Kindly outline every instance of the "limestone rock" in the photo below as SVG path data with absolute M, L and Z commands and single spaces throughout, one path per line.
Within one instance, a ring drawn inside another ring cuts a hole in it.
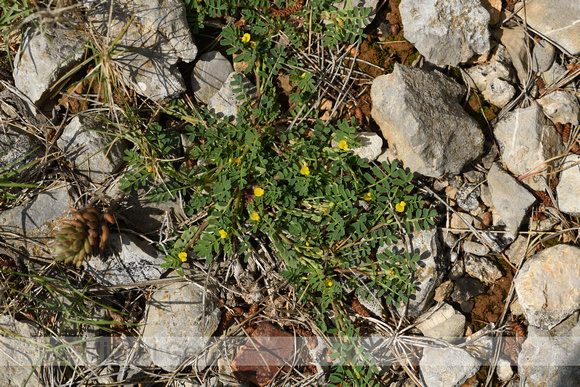
M 13 125 L 0 123 L 0 170 L 6 170 L 13 171 L 31 162 L 40 157 L 44 156 L 44 145 L 39 142 L 36 138 L 25 132 Z M 0 121 L 4 121 L 1 116 Z
M 2 370 L 0 374 L 0 385 L 9 387 L 14 386 L 24 386 L 26 381 L 30 375 L 27 386 L 34 386 L 41 385 L 39 381 L 39 373 L 40 367 L 36 367 L 42 359 L 43 351 L 43 343 L 38 332 L 32 325 L 18 321 L 9 314 L 0 316 L 0 327 L 4 333 L 0 337 L 0 366 Z
M 464 241 L 463 244 L 463 248 L 465 252 L 469 254 L 473 254 L 479 256 L 484 256 L 489 253 L 489 248 L 482 244 L 477 242 L 471 241 Z
M 526 35 L 522 27 L 518 26 L 511 28 L 501 28 L 495 31 L 494 35 L 500 40 L 502 45 L 506 47 L 521 84 L 523 84 L 527 81 L 528 75 L 528 56 L 525 43 Z
M 164 274 L 165 270 L 159 266 L 164 262 L 162 255 L 155 249 L 132 235 L 112 233 L 109 237 L 104 250 L 100 255 L 84 261 L 83 265 L 85 269 L 96 281 L 105 286 L 114 286 L 123 285 L 130 286 L 135 283 L 158 279 Z
M 479 369 L 481 365 L 480 361 L 470 356 L 468 352 L 462 349 L 456 348 L 448 348 L 442 349 L 425 347 L 423 356 L 419 364 L 421 376 L 427 387 L 459 387 L 469 378 L 475 374 Z
M 118 53 L 111 58 L 127 84 L 131 85 L 138 93 L 154 100 L 167 100 L 178 96 L 186 90 L 182 77 L 176 66 L 179 59 L 189 63 L 197 57 L 197 48 L 194 43 L 187 23 L 185 6 L 181 0 L 120 0 L 116 1 L 84 0 L 87 11 L 87 17 L 92 24 L 97 36 L 103 37 L 103 44 L 109 48 L 117 38 L 115 49 Z
M 525 216 L 535 202 L 535 197 L 523 187 L 512 177 L 508 174 L 496 163 L 490 169 L 488 176 L 488 182 L 490 189 L 493 203 L 497 212 L 505 224 L 508 232 L 515 237 L 523 221 Z
M 481 91 L 485 100 L 499 107 L 503 107 L 509 103 L 515 95 L 516 91 L 511 84 L 514 78 L 512 72 L 512 68 L 511 61 L 505 47 L 499 44 L 497 49 L 488 63 L 474 66 L 467 68 L 466 70 L 477 89 Z
M 550 43 L 545 40 L 541 40 L 536 42 L 532 53 L 532 71 L 540 73 L 549 70 L 554 62 L 556 55 L 556 49 Z
M 75 116 L 65 128 L 61 136 L 57 141 L 58 146 L 66 153 L 66 158 L 70 160 L 72 165 L 89 178 L 96 183 L 102 183 L 114 172 L 120 167 L 123 162 L 125 144 L 121 141 L 114 141 L 114 137 L 106 134 L 106 124 L 90 113 Z
M 243 87 L 250 96 L 256 96 L 256 87 L 252 85 L 250 81 L 241 73 L 235 72 L 230 74 L 218 92 L 214 94 L 212 98 L 209 101 L 207 106 L 208 110 L 214 113 L 219 117 L 228 117 L 235 120 L 239 106 L 244 102 L 243 99 L 237 99 L 241 92 L 234 92 L 235 88 L 237 90 L 240 86 L 235 86 L 231 83 L 235 81 L 235 77 L 241 77 Z
M 416 326 L 425 336 L 430 337 L 441 338 L 449 341 L 462 336 L 465 329 L 465 316 L 459 312 L 458 312 L 450 305 L 444 302 L 436 311 L 437 306 L 431 309 L 417 319 L 420 321 Z
M 511 379 L 513 375 L 513 372 L 510 361 L 501 356 L 500 357 L 497 364 L 496 371 L 497 376 L 500 381 L 505 381 Z
M 526 387 L 542 387 L 546 386 L 573 387 L 577 386 L 580 378 L 580 362 L 578 352 L 580 345 L 580 324 L 578 324 L 578 316 L 575 314 L 550 331 L 539 329 L 532 326 L 528 327 L 528 336 L 523 344 L 518 359 L 518 368 L 521 378 L 526 381 Z
M 468 254 L 464 259 L 465 269 L 466 273 L 475 278 L 476 278 L 485 283 L 492 283 L 496 281 L 502 277 L 502 273 L 500 269 L 496 263 L 485 257 Z
M 516 109 L 512 112 L 505 115 L 496 125 L 494 134 L 499 146 L 502 159 L 508 169 L 517 176 L 525 175 L 539 170 L 546 161 L 562 153 L 564 149 L 564 145 L 560 136 L 552 125 L 547 123 L 541 107 L 536 103 L 529 107 Z M 544 191 L 545 187 L 539 175 L 532 175 L 522 181 L 534 190 Z
M 417 265 L 417 269 L 414 273 L 413 281 L 416 286 L 416 293 L 410 297 L 407 312 L 409 316 L 414 317 L 418 316 L 427 309 L 432 301 L 436 287 L 440 285 L 443 279 L 447 269 L 448 263 L 444 256 L 442 247 L 436 229 L 418 231 L 414 232 L 410 235 L 414 253 L 418 253 L 421 258 Z M 394 252 L 399 252 L 403 249 L 404 245 L 401 240 L 394 246 L 387 247 L 384 245 L 379 247 L 377 252 L 380 253 L 388 249 Z
M 407 66 L 396 64 L 393 73 L 375 78 L 371 88 L 371 97 L 373 101 L 372 115 L 379 126 L 394 155 L 402 161 L 410 170 L 432 177 L 440 178 L 445 174 L 458 174 L 465 164 L 476 158 L 482 153 L 484 139 L 478 124 L 458 105 L 463 92 L 463 88 L 451 79 L 437 72 L 430 73 Z
M 196 98 L 203 103 L 207 104 L 213 95 L 221 88 L 228 77 L 234 70 L 230 62 L 218 51 L 211 51 L 201 55 L 192 73 L 192 89 Z
M 580 155 L 576 155 L 571 153 L 567 155 L 567 156 L 561 168 L 568 168 L 561 172 L 559 184 L 556 189 L 558 201 L 559 210 L 573 216 L 580 216 Z
M 546 116 L 548 116 L 553 123 L 570 123 L 577 126 L 580 121 L 580 105 L 575 95 L 571 92 L 563 90 L 555 90 L 537 100 L 537 101 L 542 107 Z
M 380 136 L 373 132 L 357 132 L 355 135 L 357 140 L 361 143 L 360 147 L 349 149 L 351 151 L 357 156 L 364 159 L 368 162 L 377 160 L 382 152 L 383 140 Z M 338 143 L 336 140 L 332 140 L 331 144 L 333 148 L 338 148 Z
M 24 34 L 22 42 L 18 52 L 15 57 L 14 78 L 15 86 L 21 91 L 35 104 L 40 106 L 50 92 L 50 88 L 64 75 L 82 61 L 84 54 L 84 42 L 75 30 L 52 25 L 42 30 L 35 26 L 29 27 Z
M 527 250 L 528 243 L 528 239 L 526 236 L 520 235 L 512 244 L 506 252 L 507 257 L 511 263 L 517 266 L 524 258 L 526 254 Z
M 557 245 L 541 251 L 528 259 L 522 266 L 515 277 L 514 282 L 519 301 L 530 324 L 543 329 L 551 329 L 568 316 L 580 308 L 580 248 L 567 245 Z
M 142 335 L 145 346 L 156 366 L 170 372 L 175 371 L 183 362 L 199 353 L 206 345 L 219 325 L 221 313 L 216 301 L 209 293 L 205 293 L 204 287 L 193 284 L 176 283 L 164 287 L 153 293 L 148 305 L 144 328 Z
M 562 0 L 535 0 L 526 2 L 525 15 L 528 25 L 566 49 L 572 55 L 576 55 L 580 53 L 580 3 L 576 1 Z M 523 17 L 523 9 L 517 14 Z
M 399 6 L 405 36 L 427 60 L 441 66 L 448 65 L 455 66 L 468 60 L 476 54 L 487 54 L 489 50 L 489 32 L 487 27 L 490 20 L 490 15 L 481 5 L 480 0 L 450 0 L 446 1 L 426 0 L 403 0 Z

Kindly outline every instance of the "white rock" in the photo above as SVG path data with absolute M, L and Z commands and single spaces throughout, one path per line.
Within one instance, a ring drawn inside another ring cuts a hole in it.
M 51 87 L 64 75 L 82 61 L 84 54 L 84 42 L 75 30 L 52 26 L 41 30 L 33 25 L 26 30 L 20 47 L 15 57 L 14 78 L 15 86 L 21 91 L 35 104 L 39 106 L 48 96 Z
M 394 161 L 397 160 L 390 149 L 388 149 L 382 153 L 377 159 L 377 162 L 382 163 L 382 162 L 386 162 L 390 164 Z
M 580 248 L 567 245 L 558 245 L 545 249 L 531 257 L 524 263 L 514 279 L 515 289 L 527 319 L 531 325 L 544 329 L 551 329 L 575 311 L 580 308 Z
M 524 342 L 518 357 L 518 368 L 521 379 L 526 381 L 525 387 L 542 387 L 547 386 L 570 387 L 576 387 L 580 378 L 580 359 L 578 351 L 580 347 L 580 326 L 577 314 L 575 314 L 550 331 L 538 329 L 532 326 L 528 327 L 528 337 Z
M 196 98 L 203 103 L 207 104 L 213 95 L 221 88 L 228 77 L 234 70 L 231 63 L 218 51 L 211 51 L 201 55 L 192 73 L 192 89 Z
M 87 176 L 95 183 L 102 183 L 123 164 L 124 152 L 126 147 L 123 141 L 115 141 L 113 136 L 106 134 L 106 124 L 91 113 L 76 115 L 65 128 L 61 136 L 57 141 L 58 146 L 66 153 L 65 157 L 69 159 L 74 167 L 78 169 L 81 173 Z
M 550 69 L 554 61 L 556 54 L 556 50 L 553 45 L 548 42 L 544 40 L 536 41 L 532 54 L 532 71 L 541 73 Z
M 580 53 L 580 3 L 576 1 L 564 0 L 535 0 L 526 2 L 525 15 L 528 25 L 566 49 L 572 55 L 576 55 Z M 524 9 L 517 13 L 524 18 Z
M 251 82 L 241 73 L 235 72 L 230 74 L 219 91 L 213 95 L 213 96 L 209 101 L 207 107 L 210 111 L 218 115 L 218 117 L 228 117 L 235 120 L 237 114 L 238 108 L 245 100 L 236 98 L 242 93 L 232 91 L 241 87 L 232 85 L 232 83 L 235 79 L 236 76 L 241 76 L 243 87 L 250 96 L 256 96 L 256 87 L 251 84 Z
M 550 69 L 542 73 L 541 72 L 541 77 L 544 82 L 545 82 L 546 86 L 548 86 L 552 83 L 559 80 L 561 77 L 566 75 L 567 71 L 567 70 L 564 66 L 559 64 L 555 61 Z
M 521 84 L 526 83 L 528 76 L 528 56 L 525 43 L 526 35 L 522 27 L 519 26 L 511 28 L 501 28 L 495 31 L 494 34 L 501 42 L 501 43 L 507 50 L 511 59 L 511 61 L 516 70 L 519 79 Z
M 580 155 L 570 153 L 567 156 L 561 168 L 568 168 L 561 172 L 560 180 L 556 188 L 559 210 L 573 216 L 580 216 Z
M 417 269 L 413 275 L 413 282 L 417 289 L 415 294 L 410 297 L 407 312 L 409 316 L 414 317 L 418 316 L 424 312 L 430 305 L 433 299 L 435 290 L 441 283 L 447 270 L 448 263 L 443 253 L 444 251 L 441 245 L 436 229 L 414 232 L 410 235 L 414 252 L 418 253 L 421 258 L 417 265 Z M 396 245 L 388 247 L 384 245 L 379 247 L 377 253 L 382 253 L 387 249 L 398 252 L 399 255 L 404 247 L 403 241 L 399 240 Z M 398 309 L 402 311 L 402 307 Z
M 570 123 L 577 126 L 580 121 L 580 105 L 575 95 L 571 92 L 563 90 L 555 90 L 537 100 L 537 101 L 542 107 L 546 116 L 548 116 L 553 123 Z
M 481 91 L 485 100 L 499 107 L 503 107 L 512 100 L 515 94 L 515 89 L 510 83 L 513 79 L 511 61 L 505 47 L 498 44 L 498 48 L 490 60 L 489 63 L 470 67 L 466 69 L 474 86 Z
M 380 136 L 375 133 L 371 132 L 361 132 L 356 134 L 357 140 L 361 142 L 361 147 L 353 148 L 353 153 L 368 162 L 376 160 L 380 156 L 382 152 L 383 140 Z
M 453 341 L 454 338 L 462 337 L 465 329 L 465 316 L 461 313 L 457 311 L 450 305 L 444 302 L 436 311 L 434 311 L 437 306 L 432 308 L 419 317 L 417 321 L 421 321 L 416 326 L 423 334 L 424 336 L 437 338 L 441 338 L 448 341 Z
M 176 66 L 179 61 L 191 62 L 197 57 L 197 51 L 187 23 L 185 6 L 181 0 L 124 0 L 112 1 L 90 0 L 82 0 L 87 10 L 87 17 L 93 26 L 96 36 L 102 37 L 104 46 L 112 46 L 114 40 L 118 39 L 115 45 L 116 54 L 111 57 L 124 81 L 139 93 L 154 100 L 168 100 L 176 97 L 186 90 L 182 77 Z
M 445 174 L 458 174 L 465 164 L 478 157 L 482 152 L 484 139 L 480 128 L 473 118 L 469 117 L 458 103 L 464 92 L 461 86 L 451 79 L 438 72 L 429 73 L 422 70 L 396 64 L 393 73 L 375 78 L 371 88 L 371 95 L 373 102 L 372 115 L 381 129 L 383 136 L 388 142 L 391 150 L 410 170 L 431 177 L 440 178 Z
M 423 356 L 419 363 L 421 376 L 427 387 L 459 387 L 469 378 L 475 374 L 479 369 L 481 365 L 480 361 L 470 356 L 468 352 L 462 349 L 456 348 L 448 348 L 442 349 L 426 347 L 423 352 Z
M 490 169 L 488 176 L 488 182 L 490 189 L 493 203 L 496 211 L 504 222 L 508 232 L 515 237 L 525 216 L 535 202 L 535 197 L 523 187 L 512 177 L 508 174 L 496 163 Z
M 104 250 L 100 255 L 83 261 L 83 265 L 85 269 L 96 281 L 105 286 L 112 286 L 125 285 L 128 287 L 135 283 L 158 279 L 163 275 L 166 270 L 160 267 L 164 260 L 160 253 L 154 248 L 130 234 L 120 234 L 112 233 L 109 237 Z
M 466 273 L 475 278 L 476 278 L 485 283 L 492 283 L 496 281 L 502 277 L 502 273 L 497 264 L 489 259 L 484 257 L 468 254 L 464 260 L 465 269 Z
M 492 104 L 502 108 L 512 101 L 516 93 L 515 87 L 507 81 L 499 78 L 493 78 L 487 85 L 482 94 L 485 100 L 486 100 Z
M 221 313 L 216 302 L 209 292 L 201 285 L 177 282 L 157 290 L 149 300 L 145 322 L 145 326 L 142 333 L 143 342 L 155 365 L 169 372 L 175 371 L 183 362 L 199 353 L 205 346 L 219 325 Z M 206 367 L 200 366 L 200 370 Z
M 500 356 L 496 367 L 496 373 L 500 381 L 505 381 L 511 379 L 513 375 L 513 371 L 511 366 L 511 362 L 503 357 L 504 356 Z
M 519 108 L 508 114 L 498 122 L 494 130 L 494 134 L 500 149 L 502 160 L 510 171 L 519 177 L 534 172 L 539 172 L 543 165 L 553 165 L 553 162 L 545 162 L 562 153 L 564 149 L 564 145 L 560 136 L 552 125 L 547 122 L 541 107 L 535 103 L 527 108 Z M 545 187 L 540 176 L 536 174 L 524 179 L 524 183 L 534 190 L 544 191 Z
M 490 20 L 490 15 L 481 5 L 480 0 L 449 0 L 445 1 L 429 0 L 402 0 L 399 6 L 405 36 L 427 60 L 441 66 L 448 65 L 455 66 L 468 60 L 476 54 L 487 54 L 489 50 L 489 32 L 487 27 Z

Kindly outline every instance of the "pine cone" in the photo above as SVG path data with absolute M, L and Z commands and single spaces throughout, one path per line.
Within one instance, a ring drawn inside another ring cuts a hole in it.
M 106 241 L 109 235 L 109 229 L 107 223 L 114 224 L 114 217 L 109 213 L 101 214 L 93 207 L 89 206 L 83 209 L 77 210 L 71 207 L 73 219 L 67 219 L 63 220 L 56 234 L 55 239 L 49 245 L 55 260 L 75 264 L 80 267 L 85 257 L 89 258 L 93 255 L 99 254 L 103 249 Z

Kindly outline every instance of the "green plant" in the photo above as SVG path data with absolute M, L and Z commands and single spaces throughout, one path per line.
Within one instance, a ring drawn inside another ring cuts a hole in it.
M 40 186 L 35 184 L 31 184 L 18 182 L 13 181 L 16 176 L 30 168 L 38 162 L 37 160 L 32 161 L 13 170 L 10 169 L 36 151 L 36 148 L 30 152 L 19 159 L 0 169 L 0 187 L 8 188 L 43 188 Z M 6 199 L 19 200 L 18 198 L 10 193 L 6 189 L 0 188 L 0 196 Z
M 353 326 L 341 305 L 349 296 L 349 289 L 378 288 L 378 297 L 385 296 L 388 302 L 406 302 L 415 289 L 410 279 L 420 256 L 414 252 L 394 248 L 394 244 L 412 231 L 430 228 L 435 212 L 427 207 L 412 183 L 413 174 L 400 168 L 397 162 L 372 165 L 351 153 L 358 145 L 355 119 L 342 119 L 330 124 L 319 119 L 314 100 L 323 76 L 301 61 L 296 53 L 307 46 L 309 40 L 306 21 L 312 15 L 312 25 L 322 45 L 330 50 L 341 44 L 355 43 L 364 37 L 358 27 L 370 10 L 349 9 L 339 12 L 327 1 L 289 2 L 288 6 L 297 5 L 291 17 L 283 18 L 263 8 L 271 5 L 259 0 L 246 2 L 212 0 L 187 3 L 201 15 L 233 16 L 244 22 L 223 28 L 220 42 L 235 59 L 248 63 L 244 73 L 256 82 L 257 94 L 246 88 L 247 80 L 237 73 L 231 85 L 241 104 L 236 117 L 220 117 L 205 109 L 185 104 L 182 100 L 174 100 L 164 112 L 187 122 L 184 131 L 191 146 L 180 167 L 171 153 L 177 134 L 156 124 L 149 125 L 145 133 L 146 143 L 154 152 L 145 156 L 137 151 L 125 152 L 130 168 L 121 186 L 127 191 L 151 181 L 154 176 L 158 183 L 148 193 L 152 201 L 164 201 L 178 193 L 183 200 L 185 212 L 200 221 L 185 226 L 165 248 L 167 254 L 164 266 L 180 270 L 182 261 L 192 252 L 209 263 L 222 256 L 249 255 L 267 240 L 273 253 L 283 260 L 283 276 L 295 286 L 298 299 L 311 305 L 321 331 L 340 335 L 340 342 L 335 349 L 341 361 L 335 366 L 330 382 L 347 385 L 373 385 L 372 378 L 379 370 L 360 348 L 356 338 L 360 333 Z M 287 74 L 293 89 L 285 109 L 276 87 L 278 76 Z M 290 42 L 285 46 L 278 42 L 283 34 Z M 329 320 L 327 311 L 334 311 L 335 323 Z M 392 246 L 379 253 L 381 245 Z

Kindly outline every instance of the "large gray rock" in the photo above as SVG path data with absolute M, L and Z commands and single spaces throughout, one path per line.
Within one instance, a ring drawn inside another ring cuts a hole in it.
M 144 329 L 142 335 L 145 346 L 156 366 L 170 372 L 175 371 L 183 362 L 199 353 L 205 346 L 219 325 L 221 313 L 215 299 L 205 290 L 203 286 L 192 283 L 175 283 L 162 288 L 155 292 L 149 301 Z
M 576 155 L 571 153 L 567 155 L 561 168 L 565 168 L 561 173 L 560 180 L 556 189 L 558 201 L 559 210 L 573 216 L 580 216 L 580 155 Z
M 558 245 L 545 249 L 531 257 L 524 263 L 514 279 L 515 289 L 527 320 L 532 325 L 542 329 L 551 329 L 571 314 L 580 308 L 580 247 L 566 245 Z
M 82 262 L 85 269 L 96 281 L 104 286 L 116 286 L 123 285 L 130 286 L 135 283 L 158 279 L 165 273 L 165 269 L 159 267 L 164 261 L 161 253 L 136 237 L 130 234 L 115 233 L 110 235 L 103 252 L 99 255 L 90 259 L 86 259 Z
M 84 54 L 84 41 L 74 29 L 69 29 L 53 26 L 41 29 L 33 25 L 26 30 L 19 50 L 15 57 L 14 78 L 15 86 L 21 91 L 35 104 L 39 106 L 48 96 L 51 87 L 60 80 L 60 78 L 82 61 Z
M 186 90 L 182 77 L 176 66 L 179 60 L 190 62 L 196 58 L 197 50 L 187 24 L 185 6 L 181 0 L 120 0 L 116 1 L 84 0 L 87 11 L 87 17 L 92 24 L 97 36 L 102 37 L 104 46 L 117 52 L 112 58 L 115 65 L 126 83 L 130 85 L 138 93 L 154 100 L 166 100 L 176 97 Z M 115 47 L 111 47 L 114 41 L 120 37 Z
M 421 376 L 427 387 L 459 387 L 479 370 L 481 362 L 469 355 L 467 351 L 457 348 L 446 348 L 442 349 L 425 347 L 423 356 L 419 364 Z
M 563 90 L 555 90 L 537 100 L 537 101 L 542 107 L 546 116 L 548 116 L 553 123 L 570 123 L 577 126 L 580 121 L 580 105 L 575 95 L 571 92 Z
M 35 386 L 39 385 L 39 369 L 38 365 L 41 359 L 43 352 L 43 343 L 37 330 L 32 325 L 15 320 L 11 315 L 4 315 L 0 317 L 0 329 L 3 331 L 0 335 L 0 370 L 0 385 L 10 387 L 24 386 L 28 379 L 27 386 Z
M 564 145 L 560 136 L 552 125 L 547 122 L 541 107 L 535 103 L 527 108 L 519 108 L 508 114 L 498 122 L 494 130 L 494 134 L 500 149 L 500 153 L 507 168 L 514 174 L 520 176 L 536 172 L 540 172 L 542 167 L 554 164 L 546 161 L 564 152 Z M 544 191 L 545 187 L 540 176 L 536 174 L 521 180 L 534 190 Z
M 451 79 L 438 72 L 429 73 L 423 70 L 396 64 L 393 73 L 375 78 L 371 88 L 371 97 L 373 101 L 372 116 L 380 127 L 384 138 L 388 141 L 390 150 L 411 170 L 432 177 L 439 178 L 446 174 L 458 174 L 466 164 L 479 156 L 483 150 L 484 137 L 477 123 L 459 106 L 459 101 L 464 92 L 463 88 Z
M 522 17 L 526 17 L 527 24 L 548 38 L 554 41 L 560 45 L 572 55 L 576 55 L 580 53 L 580 2 L 567 0 L 531 0 L 526 1 L 525 14 L 523 9 L 517 14 Z
M 515 237 L 523 221 L 525 216 L 531 208 L 535 201 L 534 196 L 529 192 L 507 173 L 495 162 L 488 174 L 488 183 L 490 188 L 492 199 L 496 212 L 501 218 L 505 224 L 507 231 Z
M 201 55 L 192 72 L 192 90 L 196 98 L 203 103 L 207 104 L 213 95 L 221 88 L 228 77 L 234 70 L 231 63 L 218 51 L 211 51 Z
M 413 252 L 419 254 L 421 258 L 417 265 L 417 270 L 414 272 L 412 280 L 416 287 L 416 293 L 410 297 L 407 312 L 409 316 L 414 317 L 418 316 L 424 312 L 430 305 L 433 300 L 435 290 L 441 283 L 447 270 L 448 264 L 436 229 L 418 231 L 414 232 L 410 235 Z M 391 251 L 400 253 L 404 246 L 403 241 L 399 241 L 396 245 L 391 247 L 383 246 L 379 247 L 378 254 L 388 249 Z M 398 310 L 403 311 L 402 306 Z
M 115 137 L 106 134 L 107 124 L 91 114 L 81 114 L 74 117 L 66 127 L 57 142 L 58 146 L 66 153 L 65 157 L 70 160 L 73 166 L 96 183 L 102 183 L 114 172 L 120 167 L 123 161 L 125 146 L 124 142 L 118 140 L 114 141 Z
M 579 355 L 580 343 L 580 326 L 577 314 L 575 314 L 553 329 L 548 331 L 529 326 L 528 330 L 528 336 L 523 344 L 518 357 L 518 368 L 521 379 L 526 381 L 525 387 L 576 387 L 580 378 L 580 359 Z
M 466 70 L 477 89 L 481 91 L 484 99 L 492 104 L 502 108 L 512 100 L 516 92 L 515 88 L 511 84 L 514 78 L 512 72 L 511 61 L 504 46 L 498 44 L 498 48 L 488 63 L 467 68 Z
M 453 66 L 465 62 L 475 55 L 480 54 L 487 54 L 489 50 L 489 32 L 487 27 L 490 20 L 490 15 L 482 6 L 480 0 L 449 0 L 445 1 L 429 0 L 403 0 L 399 6 L 402 22 L 404 26 L 404 35 L 428 61 L 441 66 L 449 65 Z

